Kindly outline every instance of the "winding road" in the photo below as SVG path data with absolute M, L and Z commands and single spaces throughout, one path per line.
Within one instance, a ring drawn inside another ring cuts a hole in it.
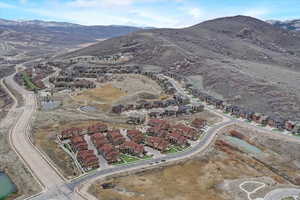
M 199 143 L 183 152 L 165 155 L 164 157 L 142 161 L 132 164 L 113 167 L 105 169 L 100 169 L 72 180 L 66 180 L 47 157 L 33 145 L 30 139 L 30 127 L 33 115 L 35 113 L 37 106 L 35 94 L 24 89 L 17 84 L 13 79 L 13 75 L 12 75 L 4 79 L 5 83 L 13 90 L 21 94 L 24 100 L 24 104 L 19 108 L 17 108 L 18 101 L 9 89 L 3 84 L 3 80 L 0 81 L 4 89 L 11 95 L 15 102 L 10 112 L 13 112 L 17 109 L 22 111 L 19 116 L 10 132 L 10 140 L 11 146 L 41 185 L 43 189 L 42 192 L 32 197 L 26 198 L 32 200 L 52 200 L 90 200 L 95 198 L 87 193 L 88 186 L 97 179 L 110 175 L 140 169 L 144 169 L 168 162 L 184 159 L 196 154 L 205 152 L 213 142 L 219 130 L 227 126 L 240 122 L 219 113 L 215 113 L 223 117 L 223 121 L 209 128 Z M 266 200 L 271 200 L 270 198 Z

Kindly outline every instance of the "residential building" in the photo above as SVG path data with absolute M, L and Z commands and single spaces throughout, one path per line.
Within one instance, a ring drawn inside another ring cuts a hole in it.
M 139 144 L 144 142 L 145 137 L 143 133 L 141 131 L 137 130 L 127 130 L 127 137 L 132 141 Z
M 187 137 L 185 137 L 178 132 L 174 131 L 170 133 L 169 133 L 166 138 L 167 138 L 167 140 L 171 143 L 179 146 L 184 147 L 188 146 L 189 144 L 186 138 Z
M 170 144 L 169 142 L 162 138 L 156 137 L 149 136 L 151 137 L 147 137 L 145 141 L 145 144 L 150 147 L 159 151 L 164 152 L 169 149 Z
M 122 153 L 129 154 L 140 157 L 143 157 L 146 152 L 143 145 L 135 143 L 136 142 L 130 141 L 125 141 L 124 143 L 119 146 L 119 149 Z
M 120 130 L 111 130 L 113 131 L 108 131 L 107 134 L 107 138 L 111 144 L 115 145 L 119 145 L 125 142 L 125 138 L 123 136 L 120 132 Z
M 75 136 L 71 138 L 71 146 L 74 152 L 75 151 L 79 151 L 86 150 L 88 149 L 88 145 L 83 136 Z

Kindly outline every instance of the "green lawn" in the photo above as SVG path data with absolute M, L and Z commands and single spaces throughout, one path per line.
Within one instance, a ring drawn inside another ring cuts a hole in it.
M 124 154 L 123 153 L 120 157 L 124 162 L 128 163 L 132 162 L 136 162 L 136 161 L 140 160 L 140 158 L 128 155 Z
M 120 165 L 125 164 L 127 163 L 123 160 L 121 160 L 121 161 L 113 163 L 111 164 L 114 165 Z
M 164 152 L 167 154 L 173 153 L 177 153 L 178 151 L 179 150 L 175 147 L 170 148 L 168 151 Z
M 30 90 L 40 89 L 35 85 L 34 84 L 31 80 L 31 78 L 26 74 L 28 73 L 23 72 L 22 75 L 22 77 L 25 83 L 26 87 Z
M 280 200 L 295 200 L 295 198 L 293 197 L 285 197 Z
M 145 160 L 147 160 L 152 158 L 154 156 L 152 155 L 146 155 L 140 159 Z

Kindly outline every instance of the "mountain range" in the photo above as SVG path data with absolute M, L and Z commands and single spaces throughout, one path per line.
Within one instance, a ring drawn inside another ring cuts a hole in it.
M 0 55 L 7 55 L 11 56 L 16 55 L 22 55 L 27 56 L 47 54 L 60 52 L 69 49 L 79 48 L 79 45 L 92 43 L 109 38 L 123 35 L 143 29 L 143 28 L 124 26 L 85 26 L 76 24 L 61 22 L 49 22 L 36 20 L 28 21 L 16 21 L 0 19 Z
M 215 96 L 230 102 L 258 112 L 262 112 L 271 115 L 300 120 L 300 33 L 279 28 L 261 20 L 245 16 L 233 16 L 207 21 L 187 28 L 179 29 L 164 29 L 142 30 L 123 36 L 106 40 L 82 49 L 59 56 L 57 59 L 66 59 L 79 56 L 98 56 L 120 54 L 131 55 L 131 59 L 126 63 L 140 65 L 150 69 L 154 67 L 164 71 L 176 73 L 183 75 L 197 87 L 202 89 Z
M 296 19 L 292 20 L 281 21 L 277 20 L 272 20 L 266 21 L 269 23 L 275 26 L 276 27 L 277 27 L 289 30 L 300 31 L 300 19 Z

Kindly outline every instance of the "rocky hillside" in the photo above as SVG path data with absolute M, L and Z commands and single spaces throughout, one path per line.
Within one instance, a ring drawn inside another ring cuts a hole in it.
M 296 20 L 280 21 L 276 20 L 272 20 L 266 21 L 269 23 L 275 26 L 276 27 L 282 28 L 288 30 L 300 31 L 300 19 L 294 19 Z
M 171 71 L 185 75 L 195 85 L 206 90 L 210 93 L 226 100 L 260 112 L 265 112 L 271 115 L 281 115 L 285 117 L 300 120 L 300 34 L 275 27 L 268 23 L 254 18 L 243 16 L 237 16 L 217 19 L 201 23 L 197 25 L 183 29 L 166 29 L 144 30 L 124 36 L 107 40 L 83 49 L 63 55 L 58 59 L 64 59 L 78 56 L 91 55 L 98 56 L 122 53 L 131 54 L 132 58 L 129 63 L 141 64 L 145 66 L 158 66 L 165 70 Z

